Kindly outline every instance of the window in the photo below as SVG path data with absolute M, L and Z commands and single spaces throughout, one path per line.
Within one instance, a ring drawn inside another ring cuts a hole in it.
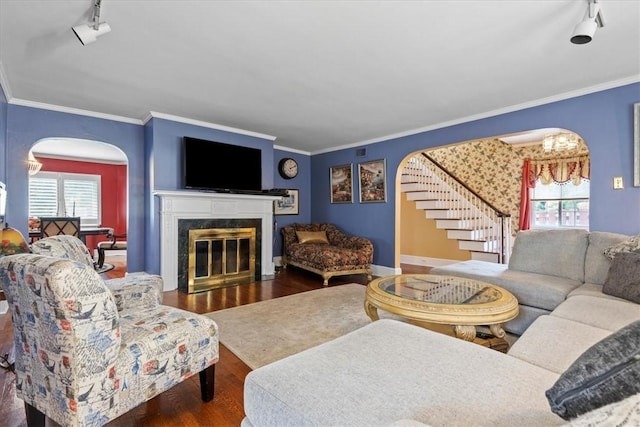
M 582 179 L 580 185 L 577 186 L 570 182 L 563 184 L 559 184 L 555 182 L 545 185 L 538 180 L 535 187 L 531 193 L 532 212 L 531 224 L 531 228 L 576 228 L 589 229 L 589 199 L 590 185 L 589 180 Z
M 99 226 L 101 222 L 101 199 L 100 195 L 101 181 L 101 175 L 47 172 L 41 172 L 29 179 L 29 217 L 48 216 L 80 216 L 82 226 Z

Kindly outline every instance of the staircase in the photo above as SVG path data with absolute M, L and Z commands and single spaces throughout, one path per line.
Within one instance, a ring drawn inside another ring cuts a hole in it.
M 415 201 L 416 209 L 424 209 L 426 218 L 435 220 L 437 229 L 447 229 L 447 238 L 457 240 L 460 249 L 471 251 L 471 259 L 507 264 L 511 246 L 511 235 L 510 216 L 494 208 L 426 155 L 422 153 L 412 157 L 403 168 L 401 191 L 406 194 L 408 200 Z

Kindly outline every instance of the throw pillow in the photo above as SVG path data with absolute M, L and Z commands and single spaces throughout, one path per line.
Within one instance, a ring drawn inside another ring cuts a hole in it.
M 560 376 L 556 382 L 546 393 L 552 411 L 564 419 L 568 420 L 595 409 L 620 400 L 640 392 L 640 321 L 635 321 L 590 347 Z
M 640 252 L 640 234 L 610 247 L 604 250 L 604 255 L 613 260 L 618 253 L 625 252 Z
M 632 252 L 621 252 L 615 256 L 609 269 L 607 277 L 602 289 L 603 293 L 625 299 L 640 304 L 640 253 Z
M 312 243 L 316 244 L 320 243 L 321 244 L 329 244 L 327 236 L 325 231 L 317 231 L 313 232 L 307 231 L 296 231 L 297 238 L 299 243 L 308 244 Z

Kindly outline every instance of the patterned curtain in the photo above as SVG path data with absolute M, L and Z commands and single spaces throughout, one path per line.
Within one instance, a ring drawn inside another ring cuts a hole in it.
M 530 160 L 530 172 L 535 179 L 540 179 L 540 182 L 545 185 L 554 182 L 561 184 L 571 181 L 575 185 L 579 185 L 582 179 L 590 179 L 590 157 L 588 155 L 576 157 L 557 159 Z
M 590 179 L 590 157 L 588 155 L 570 158 L 534 160 L 525 159 L 523 166 L 522 177 L 521 197 L 519 223 L 519 230 L 526 230 L 530 229 L 530 215 L 531 211 L 530 190 L 535 187 L 535 183 L 539 179 L 542 184 L 549 184 L 552 182 L 563 184 L 571 181 L 574 185 L 579 185 L 582 179 Z

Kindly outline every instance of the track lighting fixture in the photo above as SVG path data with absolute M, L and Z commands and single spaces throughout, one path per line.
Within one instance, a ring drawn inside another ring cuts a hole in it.
M 98 37 L 111 31 L 110 26 L 105 22 L 99 23 L 100 14 L 101 0 L 94 0 L 94 9 L 93 13 L 92 24 L 83 24 L 72 27 L 74 33 L 80 41 L 82 45 L 90 44 L 96 41 Z
M 591 41 L 598 27 L 604 27 L 605 24 L 603 14 L 598 0 L 588 0 L 588 4 L 586 14 L 582 21 L 578 24 L 576 26 L 570 41 L 575 44 L 585 44 Z

